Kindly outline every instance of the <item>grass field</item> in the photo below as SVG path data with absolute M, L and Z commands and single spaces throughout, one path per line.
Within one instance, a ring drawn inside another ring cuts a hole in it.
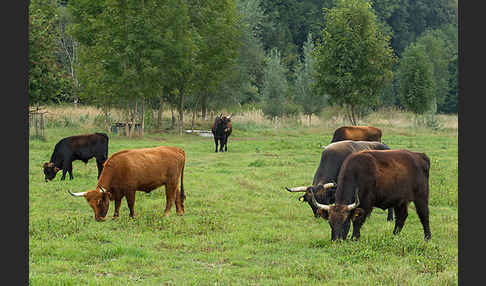
M 458 246 L 457 171 L 458 157 L 457 130 L 433 130 L 379 126 L 383 131 L 383 141 L 392 148 L 425 152 L 431 158 L 430 181 L 430 220 L 432 239 L 424 243 L 422 227 L 412 204 L 404 228 L 397 237 L 392 234 L 394 223 L 386 222 L 386 212 L 376 208 L 362 228 L 360 241 L 330 242 L 330 226 L 324 219 L 314 219 L 310 208 L 297 200 L 300 194 L 288 193 L 283 187 L 310 184 L 320 159 L 322 147 L 330 142 L 333 129 L 319 126 L 295 128 L 288 127 L 274 128 L 235 120 L 233 133 L 229 140 L 228 153 L 214 153 L 213 139 L 190 135 L 153 134 L 140 138 L 110 137 L 109 156 L 118 150 L 166 145 L 182 147 L 187 153 L 184 183 L 186 193 L 185 216 L 176 216 L 174 206 L 169 217 L 162 218 L 165 202 L 164 188 L 158 189 L 149 194 L 137 192 L 135 205 L 136 219 L 130 219 L 126 199 L 122 201 L 119 220 L 113 221 L 113 202 L 110 207 L 106 222 L 95 222 L 91 209 L 84 199 L 69 196 L 65 190 L 76 192 L 92 189 L 96 186 L 96 164 L 93 158 L 86 164 L 76 160 L 73 165 L 74 180 L 60 181 L 60 172 L 53 182 L 45 183 L 41 165 L 50 158 L 54 145 L 60 138 L 96 130 L 61 128 L 47 128 L 45 141 L 31 139 L 29 145 L 29 285 L 458 285 Z

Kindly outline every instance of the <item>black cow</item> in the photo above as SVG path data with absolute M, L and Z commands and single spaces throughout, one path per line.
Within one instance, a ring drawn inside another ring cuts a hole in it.
M 344 162 L 338 177 L 338 184 L 335 197 L 335 205 L 319 204 L 313 196 L 312 203 L 320 209 L 328 212 L 327 218 L 331 227 L 331 240 L 346 239 L 351 220 L 353 224 L 353 231 L 352 238 L 358 240 L 360 236 L 360 228 L 375 207 L 383 209 L 394 208 L 396 218 L 393 234 L 398 234 L 403 227 L 408 214 L 408 204 L 413 201 L 424 231 L 425 241 L 431 238 L 429 223 L 429 210 L 428 206 L 429 192 L 429 177 L 430 161 L 426 154 L 404 150 L 369 150 L 351 154 Z
M 311 203 L 311 192 L 314 192 L 317 201 L 322 204 L 333 204 L 335 201 L 336 184 L 341 166 L 344 161 L 350 154 L 365 150 L 386 150 L 391 149 L 386 145 L 379 142 L 345 140 L 329 144 L 322 152 L 319 165 L 315 173 L 312 185 L 308 187 L 306 186 L 290 188 L 285 188 L 291 192 L 305 192 L 305 194 L 299 198 L 300 201 L 308 203 L 317 219 L 320 216 L 317 211 L 318 209 Z M 387 221 L 393 221 L 393 209 L 389 208 L 388 212 Z M 328 212 L 324 212 L 324 217 Z
M 227 145 L 228 139 L 232 132 L 231 115 L 227 117 L 221 114 L 215 118 L 215 120 L 212 125 L 212 129 L 211 130 L 214 138 L 215 144 L 215 152 L 218 152 L 218 140 L 219 142 L 220 148 L 219 151 L 223 153 L 223 146 L 226 153 L 227 149 Z
M 63 173 L 61 179 L 64 180 L 67 172 L 69 172 L 69 176 L 71 180 L 73 179 L 72 170 L 72 162 L 76 160 L 80 160 L 87 164 L 87 161 L 95 156 L 98 170 L 98 177 L 99 179 L 104 163 L 108 157 L 108 136 L 103 133 L 96 133 L 91 134 L 72 136 L 61 139 L 55 146 L 54 151 L 49 162 L 43 163 L 43 169 L 45 176 L 45 182 L 54 179 L 58 171 L 62 169 Z

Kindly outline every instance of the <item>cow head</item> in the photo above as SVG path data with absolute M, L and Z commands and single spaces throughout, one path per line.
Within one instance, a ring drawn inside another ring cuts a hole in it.
M 68 193 L 76 197 L 85 197 L 89 205 L 94 211 L 94 216 L 96 221 L 104 221 L 106 215 L 108 211 L 111 197 L 111 193 L 106 191 L 100 186 L 99 189 L 83 192 L 73 193 L 68 190 Z
M 334 194 L 336 183 L 332 182 L 324 184 L 319 184 L 316 186 L 311 186 L 307 187 L 303 186 L 302 187 L 286 188 L 287 191 L 292 192 L 306 192 L 303 196 L 299 197 L 299 201 L 303 202 L 307 202 L 311 208 L 313 212 L 315 217 L 317 218 L 321 216 L 326 218 L 327 214 L 327 211 L 325 211 L 321 214 L 318 213 L 318 208 L 312 204 L 311 193 L 316 193 L 317 197 L 319 198 L 319 202 L 326 204 L 330 204 L 334 203 L 335 198 Z
M 350 221 L 355 219 L 360 213 L 363 209 L 356 208 L 359 206 L 358 187 L 355 190 L 355 202 L 351 204 L 337 204 L 335 205 L 321 204 L 316 201 L 315 197 L 313 192 L 311 192 L 311 198 L 312 202 L 318 209 L 318 213 L 322 214 L 324 210 L 328 212 L 327 218 L 325 217 L 328 221 L 331 228 L 331 240 L 341 239 L 345 240 L 349 231 L 350 225 Z
M 231 120 L 231 115 L 227 117 L 221 114 L 215 118 L 214 128 L 217 133 L 225 133 L 229 131 L 229 123 Z
M 55 178 L 55 177 L 57 173 L 60 169 L 55 166 L 53 162 L 47 162 L 43 164 L 43 170 L 45 177 L 45 182 L 47 182 Z

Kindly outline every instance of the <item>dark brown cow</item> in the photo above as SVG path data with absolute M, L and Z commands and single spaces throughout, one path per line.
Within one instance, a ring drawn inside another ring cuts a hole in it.
M 380 129 L 375 127 L 369 126 L 344 126 L 335 130 L 331 143 L 345 140 L 364 141 L 374 141 L 381 142 L 382 133 Z
M 312 201 L 317 208 L 328 211 L 328 220 L 331 227 L 331 239 L 346 239 L 351 221 L 353 222 L 353 231 L 352 238 L 359 239 L 360 235 L 360 228 L 371 213 L 374 207 L 385 209 L 393 207 L 395 215 L 395 225 L 393 233 L 398 234 L 403 227 L 408 214 L 408 204 L 413 201 L 423 227 L 425 240 L 429 240 L 431 236 L 429 224 L 429 210 L 428 206 L 429 190 L 429 177 L 430 161 L 426 154 L 404 150 L 369 150 L 351 154 L 344 162 L 338 177 L 338 184 L 335 196 L 336 204 L 332 206 L 318 203 L 313 196 Z
M 314 175 L 314 178 L 311 186 L 305 186 L 289 188 L 285 189 L 290 192 L 305 192 L 305 194 L 299 198 L 300 201 L 308 203 L 312 210 L 316 218 L 320 217 L 317 211 L 318 209 L 311 203 L 311 192 L 314 192 L 317 202 L 324 204 L 333 204 L 335 201 L 335 188 L 339 172 L 344 161 L 350 154 L 365 150 L 386 150 L 391 149 L 386 145 L 380 142 L 358 141 L 347 140 L 329 144 L 322 152 L 319 165 Z M 393 221 L 393 210 L 391 207 L 388 211 L 387 221 Z M 328 213 L 324 211 L 324 216 Z
M 220 114 L 220 115 L 216 117 L 211 129 L 215 143 L 215 152 L 218 152 L 218 140 L 219 142 L 220 147 L 219 151 L 223 153 L 223 146 L 226 153 L 227 149 L 227 145 L 228 139 L 232 132 L 231 115 L 227 117 Z
M 53 179 L 59 170 L 63 170 L 61 180 L 65 180 L 66 173 L 69 173 L 70 180 L 73 180 L 72 167 L 72 162 L 76 160 L 80 160 L 86 163 L 92 158 L 96 158 L 96 160 L 98 171 L 98 179 L 103 169 L 103 165 L 107 159 L 108 155 L 108 136 L 104 133 L 95 133 L 91 134 L 72 136 L 61 139 L 55 146 L 50 161 L 43 164 L 43 169 L 46 182 Z
M 126 150 L 114 153 L 106 162 L 95 190 L 77 193 L 68 192 L 74 196 L 84 196 L 94 212 L 95 219 L 98 221 L 104 220 L 109 208 L 110 199 L 115 201 L 114 219 L 118 217 L 122 198 L 126 197 L 127 202 L 130 212 L 130 217 L 135 218 L 134 205 L 136 191 L 143 191 L 148 193 L 165 184 L 166 202 L 164 216 L 168 216 L 171 208 L 175 201 L 176 209 L 176 213 L 181 216 L 184 212 L 184 204 L 185 196 L 183 182 L 183 176 L 186 157 L 184 150 L 176 147 L 161 146 L 161 147 Z M 179 178 L 181 182 L 180 193 L 178 188 Z

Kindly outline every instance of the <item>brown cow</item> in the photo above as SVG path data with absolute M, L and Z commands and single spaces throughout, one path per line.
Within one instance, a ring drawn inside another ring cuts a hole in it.
M 431 236 L 429 224 L 429 210 L 428 206 L 429 192 L 429 177 L 430 161 L 426 154 L 404 150 L 366 150 L 349 155 L 343 163 L 338 178 L 338 184 L 335 196 L 336 204 L 332 206 L 318 203 L 313 195 L 312 202 L 318 209 L 328 211 L 328 220 L 331 227 L 331 239 L 346 239 L 351 221 L 353 222 L 353 232 L 352 237 L 357 240 L 360 236 L 360 228 L 371 213 L 374 207 L 385 209 L 393 207 L 396 218 L 393 234 L 398 234 L 403 227 L 408 214 L 408 204 L 413 201 L 418 215 L 423 227 L 425 240 L 429 240 Z
M 362 141 L 374 141 L 381 142 L 382 133 L 380 129 L 375 127 L 369 126 L 343 126 L 335 130 L 331 143 L 345 140 Z
M 74 196 L 84 196 L 94 212 L 95 218 L 98 222 L 104 220 L 109 208 L 109 200 L 115 200 L 114 220 L 118 217 L 122 198 L 126 197 L 127 202 L 130 212 L 130 217 L 135 218 L 134 205 L 136 191 L 143 191 L 148 193 L 165 184 L 166 194 L 166 207 L 164 212 L 164 216 L 168 216 L 170 210 L 175 201 L 176 209 L 176 213 L 181 216 L 184 212 L 184 204 L 185 196 L 183 182 L 183 176 L 186 157 L 184 150 L 176 147 L 160 146 L 161 147 L 126 150 L 120 151 L 115 153 L 105 162 L 104 167 L 95 190 L 77 193 L 68 192 Z M 178 187 L 179 177 L 181 181 L 180 193 Z

